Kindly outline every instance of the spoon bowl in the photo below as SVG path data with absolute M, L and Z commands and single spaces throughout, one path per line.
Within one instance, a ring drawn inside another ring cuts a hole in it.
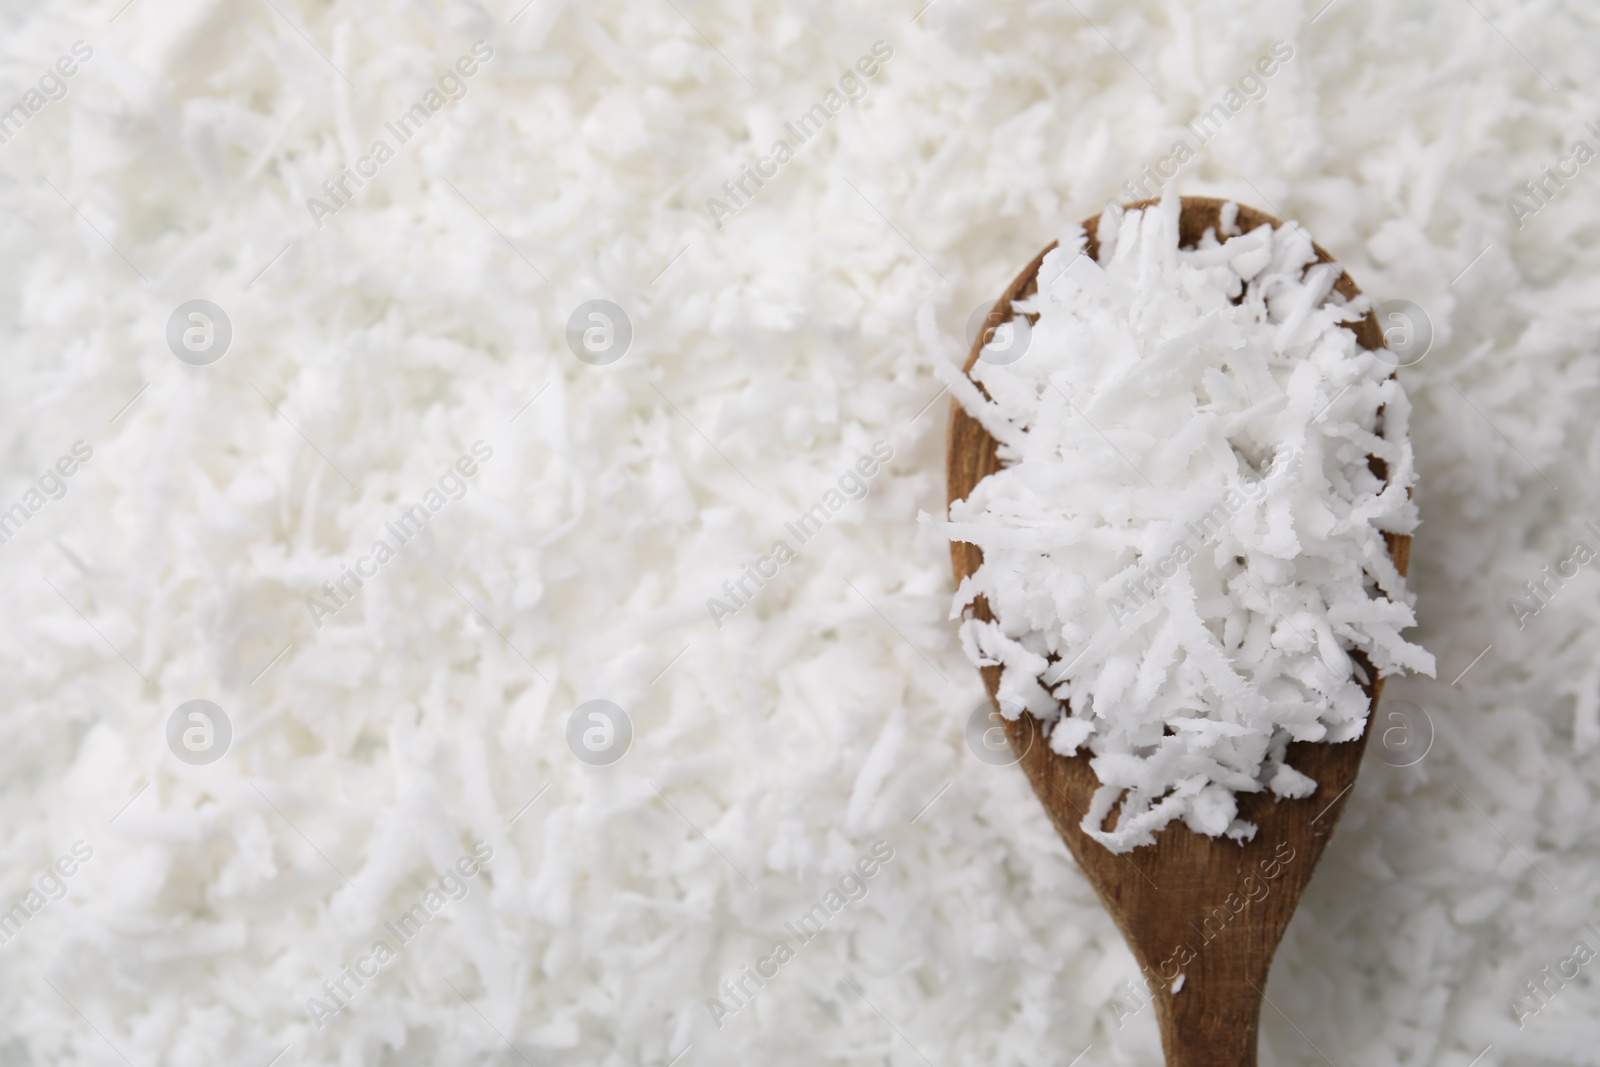
M 1085 754 L 1065 758 L 1051 750 L 1029 713 L 1003 723 L 1012 748 L 1057 831 L 1125 937 L 1150 987 L 1168 1067 L 1255 1067 L 1260 1016 L 1273 954 L 1353 788 L 1370 730 L 1348 743 L 1296 742 L 1288 746 L 1288 763 L 1317 781 L 1310 797 L 1279 800 L 1269 793 L 1238 794 L 1238 815 L 1259 827 L 1254 839 L 1245 843 L 1202 835 L 1175 821 L 1157 834 L 1155 845 L 1118 855 L 1086 835 L 1079 827 L 1099 783 Z M 955 402 L 948 435 L 947 484 L 949 502 L 965 499 L 982 478 L 1000 469 L 996 441 Z M 1183 197 L 1179 230 L 1182 247 L 1196 247 L 1207 229 L 1220 229 L 1221 199 Z M 1036 294 L 1038 270 L 1054 242 L 1022 269 L 986 320 L 991 328 L 1012 319 L 1012 301 Z M 951 558 L 957 584 L 977 570 L 983 554 L 976 545 L 954 541 Z M 1351 325 L 1361 346 L 1374 351 L 1385 343 L 1375 314 Z M 1363 685 L 1375 714 L 1383 682 L 1361 652 L 1350 652 L 1370 682 Z M 1401 576 L 1407 572 L 1410 536 L 1385 534 L 1389 552 Z M 1282 220 L 1239 204 L 1236 221 L 1241 233 Z M 997 714 L 1001 666 L 979 669 Z M 1086 255 L 1098 259 L 1097 218 L 1085 221 Z M 1347 273 L 1334 286 L 1348 300 L 1360 294 Z M 970 374 L 988 330 L 980 330 L 964 367 Z M 976 618 L 993 619 L 986 601 L 979 597 L 972 608 Z M 1319 263 L 1334 260 L 1313 244 Z M 1382 478 L 1386 470 L 1374 457 L 1371 468 Z M 1156 201 L 1140 201 L 1126 208 L 1144 208 Z

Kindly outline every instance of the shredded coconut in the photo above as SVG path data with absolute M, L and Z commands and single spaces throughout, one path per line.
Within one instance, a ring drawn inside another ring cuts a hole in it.
M 1016 769 L 981 762 L 960 724 L 985 695 L 949 624 L 949 542 L 909 518 L 943 502 L 943 405 L 916 315 L 955 353 L 969 311 L 1038 247 L 1041 219 L 1082 219 L 1186 137 L 1181 189 L 1300 217 L 1378 303 L 1405 297 L 1431 318 L 1432 354 L 1406 370 L 1422 512 L 1409 580 L 1439 676 L 1390 679 L 1359 782 L 1273 962 L 1261 1063 L 1593 1067 L 1600 1038 L 1590 964 L 1552 998 L 1539 985 L 1585 940 L 1600 876 L 1600 573 L 1551 581 L 1600 515 L 1600 169 L 1587 165 L 1532 218 L 1506 205 L 1588 133 L 1597 31 L 1580 5 L 1425 5 L 1246 3 L 1219 19 L 1173 4 L 569 4 L 57 3 L 15 6 L 3 29 L 13 104 L 82 38 L 95 52 L 0 150 L 0 330 L 6 335 L 0 504 L 42 504 L 0 551 L 0 908 L 39 907 L 0 949 L 0 1062 L 58 1067 L 316 1067 L 368 1063 L 787 1065 L 1066 1063 L 1158 1067 L 1162 1049 L 1137 962 Z M 320 631 L 304 605 L 479 436 L 496 449 L 473 484 Z M 319 1032 L 306 1005 L 479 839 L 495 849 L 488 867 Z M 321 231 L 305 205 L 481 37 L 496 55 Z M 705 607 L 881 438 L 895 459 L 720 630 Z M 721 231 L 705 208 L 882 36 L 895 56 Z M 213 366 L 182 363 L 163 337 L 173 309 L 203 297 L 232 316 L 235 346 Z M 175 707 L 204 697 L 233 717 L 234 748 L 206 767 L 181 761 L 163 734 Z M 563 333 L 576 307 L 602 297 L 626 308 L 634 346 L 611 367 L 576 359 Z M 568 743 L 569 716 L 595 699 L 627 709 L 635 738 L 620 763 L 591 766 Z M 785 932 L 883 838 L 896 857 L 803 948 Z M 800 953 L 718 1030 L 706 1003 L 769 956 L 781 936 Z M 1185 133 L 1271 51 L 1276 36 L 1294 49 L 1222 129 Z M 1404 700 L 1438 735 L 1420 763 L 1383 762 Z M 94 456 L 55 487 L 40 484 L 81 438 Z
M 1432 656 L 1399 635 L 1413 620 L 1412 597 L 1390 559 L 1383 533 L 1409 534 L 1417 525 L 1408 399 L 1390 364 L 1360 346 L 1350 326 L 1370 308 L 1366 297 L 1348 302 L 1334 290 L 1341 268 L 1318 258 L 1303 228 L 1264 225 L 1221 241 L 1211 229 L 1193 250 L 1179 246 L 1180 198 L 1169 190 L 1158 206 L 1100 217 L 1098 257 L 1090 259 L 1081 226 L 1043 259 L 1038 293 L 1013 307 L 1036 321 L 1022 357 L 977 361 L 960 401 L 998 439 L 1002 467 L 950 508 L 949 535 L 982 548 L 985 562 L 955 594 L 964 647 L 978 666 L 1004 665 L 999 691 L 1003 715 L 1028 712 L 1047 722 L 1052 750 L 1069 756 L 1086 747 L 1101 785 L 1082 823 L 1084 831 L 1117 853 L 1154 842 L 1154 833 L 1178 818 L 1196 832 L 1248 840 L 1256 826 L 1237 817 L 1236 793 L 1269 789 L 1279 797 L 1307 797 L 1317 784 L 1284 762 L 1289 741 L 1347 741 L 1361 736 L 1370 708 L 1357 651 L 1381 674 L 1433 670 Z M 985 597 L 995 620 L 973 617 L 973 603 Z M 1101 826 L 1120 797 L 1123 805 L 1114 831 Z

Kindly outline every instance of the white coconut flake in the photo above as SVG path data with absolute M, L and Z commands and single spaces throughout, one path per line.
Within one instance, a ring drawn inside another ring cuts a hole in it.
M 1284 762 L 1289 741 L 1346 741 L 1361 736 L 1370 707 L 1351 653 L 1360 653 L 1383 677 L 1407 670 L 1433 674 L 1433 657 L 1398 635 L 1414 622 L 1412 596 L 1389 560 L 1384 533 L 1410 534 L 1417 526 L 1408 400 L 1390 365 L 1360 346 L 1350 327 L 1369 307 L 1333 292 L 1340 268 L 1318 262 L 1308 234 L 1294 223 L 1259 227 L 1221 242 L 1210 231 L 1194 250 L 1178 247 L 1179 198 L 1169 191 L 1156 208 L 1103 215 L 1098 256 L 1087 258 L 1081 231 L 1044 258 L 1038 293 L 1013 307 L 1034 319 L 1030 345 L 1019 360 L 975 363 L 959 401 L 997 437 L 1002 467 L 950 508 L 949 537 L 981 547 L 985 561 L 954 598 L 965 647 L 977 665 L 1004 664 L 999 694 L 1005 715 L 1026 711 L 1050 723 L 1051 748 L 1067 756 L 1087 748 L 1101 785 L 1081 828 L 1116 853 L 1153 843 L 1155 833 L 1176 819 L 1198 832 L 1248 839 L 1256 827 L 1237 817 L 1236 793 L 1269 789 L 1280 798 L 1310 796 L 1317 783 Z M 981 595 L 996 621 L 973 617 Z M 1121 800 L 1116 830 L 1100 826 Z
M 905 520 L 942 498 L 943 404 L 922 321 L 954 352 L 971 309 L 1041 243 L 1038 219 L 1081 219 L 1161 155 L 1266 56 L 1274 70 L 1183 169 L 1182 189 L 1296 215 L 1379 302 L 1408 299 L 1431 353 L 1404 370 L 1423 512 L 1409 580 L 1440 679 L 1391 678 L 1338 830 L 1274 957 L 1263 1063 L 1593 1066 L 1600 1037 L 1591 963 L 1559 989 L 1575 940 L 1595 948 L 1600 878 L 1600 574 L 1562 566 L 1600 520 L 1600 163 L 1561 163 L 1600 115 L 1584 92 L 1598 37 L 1585 8 L 1514 0 L 1483 9 L 1516 48 L 1464 5 L 1242 4 L 1221 19 L 1146 0 L 1090 8 L 1043 4 L 571 4 L 158 4 L 21 4 L 5 22 L 6 96 L 34 110 L 0 148 L 3 501 L 35 512 L 0 549 L 0 909 L 39 908 L 0 945 L 1 1061 L 20 1064 L 227 1067 L 475 1062 L 733 1067 L 756 1063 L 1066 1063 L 1161 1064 L 1156 1011 L 1092 1012 L 1140 969 L 1017 769 L 980 763 L 961 731 L 984 691 L 951 625 L 949 542 Z M 465 494 L 318 631 L 305 605 L 480 436 L 496 449 Z M 484 870 L 320 1030 L 306 1005 L 479 838 L 495 849 Z M 705 608 L 881 438 L 894 461 L 720 630 Z M 864 55 L 879 73 L 718 229 L 705 205 L 746 173 Z M 580 362 L 564 334 L 575 308 L 598 297 L 622 304 L 635 325 L 632 349 L 609 367 Z M 182 364 L 164 339 L 169 314 L 201 297 L 232 317 L 233 349 L 211 367 Z M 233 718 L 232 750 L 207 767 L 182 762 L 164 732 L 177 705 L 211 698 Z M 614 766 L 590 767 L 568 745 L 569 716 L 596 697 L 633 716 L 633 746 Z M 496 55 L 403 147 L 383 130 L 481 36 Z M 806 944 L 787 932 L 883 837 L 896 853 Z M 305 203 L 380 137 L 398 153 L 318 230 Z M 55 94 L 39 82 L 81 38 L 95 53 Z M 797 954 L 766 979 L 776 938 Z

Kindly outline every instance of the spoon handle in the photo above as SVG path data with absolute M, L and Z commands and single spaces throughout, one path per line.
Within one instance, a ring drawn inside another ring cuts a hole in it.
M 1168 1067 L 1254 1067 L 1259 1026 L 1273 956 L 1354 785 L 1367 736 L 1344 743 L 1293 742 L 1287 760 L 1320 783 L 1316 795 L 1281 799 L 1262 793 L 1239 795 L 1240 816 L 1258 824 L 1258 833 L 1247 842 L 1207 837 L 1175 825 L 1159 833 L 1155 845 L 1116 855 L 1086 835 L 1079 825 L 1099 783 L 1087 759 L 1062 757 L 1041 742 L 1028 716 L 1006 721 L 1007 738 L 1054 825 L 1129 945 L 1154 1002 Z M 998 683 L 998 668 L 986 668 L 985 682 Z M 1369 690 L 1376 706 L 1381 680 Z
M 1238 982 L 1219 982 L 1210 990 L 1186 987 L 1176 996 L 1167 987 L 1153 992 L 1167 1067 L 1256 1067 L 1258 1035 L 1263 995 L 1253 988 L 1250 980 L 1242 976 Z

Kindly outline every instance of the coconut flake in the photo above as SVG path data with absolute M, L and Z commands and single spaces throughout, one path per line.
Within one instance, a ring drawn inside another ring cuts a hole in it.
M 1296 225 L 1262 226 L 1219 242 L 1212 232 L 1197 250 L 1178 247 L 1178 198 L 1169 192 L 1156 207 L 1102 215 L 1098 263 L 1078 255 L 1082 232 L 1044 258 L 1039 292 L 1013 308 L 1036 316 L 1029 350 L 1015 363 L 976 362 L 970 377 L 951 377 L 957 399 L 998 439 L 1002 468 L 951 506 L 947 534 L 982 548 L 985 561 L 955 597 L 964 646 L 978 665 L 1003 664 L 1000 699 L 1052 723 L 1051 748 L 1066 755 L 1087 749 L 1101 784 L 1081 829 L 1116 853 L 1144 845 L 1174 819 L 1210 836 L 1253 837 L 1255 826 L 1237 818 L 1237 793 L 1270 789 L 1278 798 L 1310 796 L 1317 783 L 1281 760 L 1289 740 L 1342 741 L 1361 736 L 1370 707 L 1350 653 L 1362 653 L 1383 677 L 1409 669 L 1432 675 L 1433 657 L 1399 635 L 1414 622 L 1413 599 L 1389 558 L 1383 535 L 1417 528 L 1405 391 L 1346 324 L 1361 311 L 1333 290 L 1340 268 L 1318 263 L 1309 236 Z M 984 597 L 996 621 L 973 616 L 977 597 Z M 1372 474 L 1371 455 L 1387 463 L 1387 480 Z M 1100 827 L 1120 803 L 1117 829 Z

